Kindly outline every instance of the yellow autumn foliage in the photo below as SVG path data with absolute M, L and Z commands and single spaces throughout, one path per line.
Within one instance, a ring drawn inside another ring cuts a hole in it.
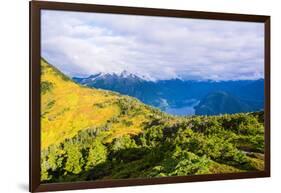
M 111 124 L 107 139 L 110 143 L 114 138 L 127 134 L 138 134 L 142 129 L 142 124 L 146 119 L 144 114 L 149 114 L 149 109 L 141 105 L 134 101 L 131 102 L 138 104 L 138 108 L 142 108 L 142 114 L 133 116 L 129 115 L 124 115 L 120 116 L 120 108 L 118 105 L 118 100 L 127 100 L 126 97 L 113 92 L 85 87 L 77 84 L 64 75 L 55 68 L 49 64 L 43 59 L 41 59 L 41 149 L 44 149 L 53 144 L 58 144 L 67 138 L 72 138 L 81 130 L 103 126 L 111 119 L 118 116 L 118 122 Z M 122 120 L 130 121 L 130 125 L 124 124 Z

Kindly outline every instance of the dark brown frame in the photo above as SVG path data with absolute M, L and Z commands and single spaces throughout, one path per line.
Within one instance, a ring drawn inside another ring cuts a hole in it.
M 163 9 L 141 8 L 131 7 L 111 6 L 87 4 L 64 3 L 58 2 L 31 1 L 29 6 L 30 10 L 30 66 L 30 96 L 29 100 L 30 106 L 30 137 L 29 146 L 30 150 L 29 192 L 36 192 L 81 189 L 130 186 L 137 185 L 149 185 L 156 184 L 177 183 L 201 181 L 223 180 L 232 179 L 270 177 L 270 16 L 223 13 L 192 11 L 175 10 Z M 256 172 L 230 173 L 186 176 L 168 177 L 145 179 L 125 179 L 115 180 L 93 181 L 82 182 L 60 183 L 41 184 L 40 181 L 40 64 L 40 9 L 78 11 L 87 12 L 108 13 L 138 15 L 156 16 L 169 17 L 207 19 L 220 20 L 258 22 L 265 24 L 265 40 L 264 44 L 265 58 L 265 72 L 264 76 L 265 80 L 265 106 L 264 110 L 265 114 L 265 170 Z

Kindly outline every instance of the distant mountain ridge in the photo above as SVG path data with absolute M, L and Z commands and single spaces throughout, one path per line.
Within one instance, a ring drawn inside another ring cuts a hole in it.
M 227 114 L 233 114 L 237 112 L 247 112 L 251 111 L 251 107 L 237 98 L 232 96 L 225 92 L 219 91 L 218 92 L 214 92 L 209 94 L 201 100 L 199 104 L 195 107 L 195 113 L 198 115 L 208 115 Z
M 218 92 L 225 92 L 247 106 L 249 111 L 254 111 L 263 109 L 264 91 L 264 79 L 252 80 L 241 80 L 219 81 L 203 80 L 199 81 L 195 80 L 188 80 L 176 79 L 152 81 L 148 78 L 125 71 L 121 73 L 101 73 L 84 78 L 72 77 L 75 82 L 89 87 L 115 91 L 125 95 L 135 97 L 147 104 L 159 108 L 164 111 L 169 108 L 181 108 L 190 105 L 190 100 L 200 101 L 206 97 L 209 93 Z

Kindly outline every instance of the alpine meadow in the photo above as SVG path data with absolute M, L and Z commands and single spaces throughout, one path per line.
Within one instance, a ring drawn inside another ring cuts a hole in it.
M 162 177 L 204 175 L 217 177 L 226 175 L 210 175 L 213 174 L 233 174 L 240 176 L 264 173 L 267 168 L 267 152 L 265 148 L 267 112 L 265 106 L 266 89 L 264 45 L 265 28 L 262 22 L 253 22 L 170 17 L 100 13 L 79 11 L 41 10 L 40 21 L 40 73 L 40 143 L 41 183 L 81 182 L 92 181 L 107 181 L 117 183 L 122 179 L 146 179 L 150 178 L 173 179 Z
M 179 176 L 201 174 L 207 174 L 228 173 L 264 170 L 263 156 L 264 150 L 264 128 L 263 111 L 247 113 L 228 114 L 216 116 L 173 116 L 147 105 L 132 97 L 105 90 L 92 88 L 77 84 L 42 58 L 41 63 L 41 128 L 41 179 L 43 183 L 114 179 L 163 177 L 168 176 Z

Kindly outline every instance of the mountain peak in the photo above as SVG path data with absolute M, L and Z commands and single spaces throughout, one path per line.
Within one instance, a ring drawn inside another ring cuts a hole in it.
M 131 77 L 134 78 L 140 78 L 134 74 L 127 71 L 128 70 L 124 70 L 120 73 L 120 77 L 125 78 Z

